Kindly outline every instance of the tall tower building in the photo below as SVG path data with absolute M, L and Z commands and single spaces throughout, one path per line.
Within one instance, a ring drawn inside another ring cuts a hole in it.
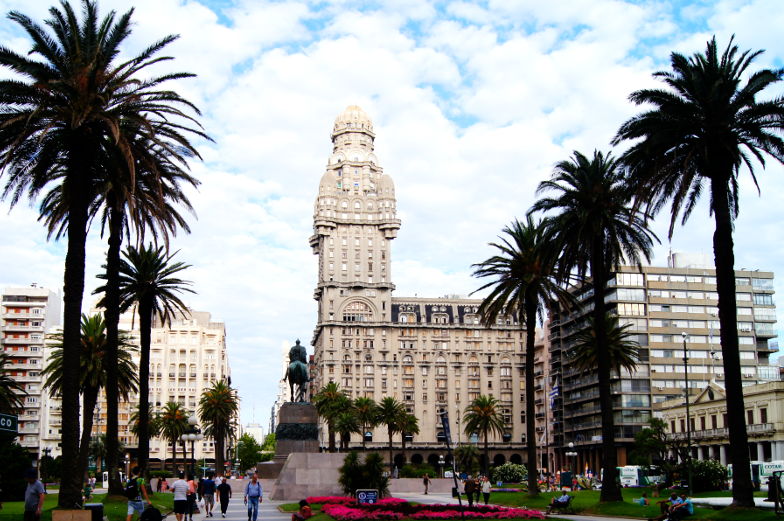
M 452 296 L 437 298 L 393 297 L 391 244 L 402 224 L 397 217 L 394 182 L 382 169 L 374 152 L 375 133 L 371 120 L 360 107 L 350 106 L 336 118 L 332 133 L 332 152 L 320 182 L 314 210 L 314 232 L 309 242 L 318 259 L 318 278 L 314 296 L 318 303 L 318 318 L 313 340 L 313 392 L 332 380 L 351 398 L 368 397 L 378 401 L 388 396 L 396 397 L 419 422 L 419 434 L 406 433 L 407 450 L 394 455 L 396 464 L 428 462 L 436 466 L 444 450 L 444 434 L 437 419 L 440 410 L 449 412 L 454 442 L 476 442 L 476 436 L 462 434 L 461 415 L 466 406 L 481 394 L 497 397 L 506 426 L 503 435 L 490 437 L 492 462 L 522 462 L 524 458 L 524 331 L 513 317 L 503 316 L 491 327 L 481 325 L 476 311 L 481 301 Z M 387 443 L 385 426 L 363 433 L 369 447 L 379 449 Z M 350 444 L 359 448 L 361 437 L 355 434 Z M 322 432 L 322 444 L 326 444 L 326 434 Z
M 61 299 L 58 295 L 48 289 L 33 284 L 28 287 L 5 288 L 2 294 L 2 313 L 0 317 L 1 332 L 0 347 L 10 358 L 10 363 L 6 367 L 11 377 L 21 384 L 27 394 L 23 398 L 23 409 L 19 415 L 19 443 L 38 457 L 44 455 L 43 449 L 59 453 L 57 446 L 47 447 L 42 445 L 42 428 L 44 417 L 51 413 L 52 417 L 52 427 L 56 432 L 56 440 L 60 438 L 61 411 L 58 403 L 54 403 L 49 411 L 48 396 L 43 387 L 40 374 L 45 366 L 44 350 L 45 346 L 45 335 L 50 328 L 60 324 Z

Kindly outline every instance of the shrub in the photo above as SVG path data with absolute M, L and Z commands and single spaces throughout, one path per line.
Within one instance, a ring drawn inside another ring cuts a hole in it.
M 155 470 L 149 472 L 150 478 L 159 478 L 157 479 L 167 478 L 167 480 L 172 477 L 173 477 L 172 472 L 167 470 Z
M 526 465 L 510 463 L 506 463 L 492 469 L 492 481 L 501 481 L 507 483 L 515 483 L 522 482 L 527 474 L 527 470 L 525 466 Z
M 384 476 L 385 465 L 382 457 L 377 453 L 370 453 L 366 455 L 364 464 L 360 462 L 360 459 L 356 451 L 351 451 L 344 460 L 344 464 L 339 468 L 339 482 L 345 494 L 353 496 L 357 489 L 377 489 L 382 497 L 389 494 L 388 488 L 389 478 Z
M 728 478 L 727 468 L 719 462 L 715 460 L 692 460 L 692 477 L 694 490 L 698 492 L 705 491 L 721 490 L 724 488 Z M 687 469 L 684 467 L 681 471 L 681 476 L 685 478 L 688 474 Z
M 418 478 L 422 477 L 427 473 L 431 478 L 436 476 L 436 470 L 430 465 L 425 463 L 417 465 L 404 465 L 400 470 L 399 476 L 402 478 Z

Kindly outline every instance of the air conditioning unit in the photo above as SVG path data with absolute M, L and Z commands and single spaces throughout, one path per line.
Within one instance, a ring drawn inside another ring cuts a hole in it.
M 662 386 L 657 386 L 656 389 L 660 391 L 664 390 L 664 387 Z

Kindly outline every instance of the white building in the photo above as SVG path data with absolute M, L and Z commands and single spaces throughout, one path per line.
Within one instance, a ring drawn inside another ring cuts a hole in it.
M 46 288 L 33 284 L 27 287 L 11 287 L 3 289 L 0 313 L 0 348 L 9 355 L 11 362 L 6 367 L 11 377 L 23 386 L 26 394 L 23 400 L 24 407 L 19 416 L 19 443 L 26 448 L 37 458 L 45 454 L 44 448 L 51 449 L 53 457 L 59 454 L 61 419 L 59 404 L 49 405 L 47 393 L 43 389 L 40 373 L 45 365 L 44 360 L 45 335 L 50 328 L 60 324 L 61 318 L 61 299 L 59 295 Z M 52 435 L 43 444 L 41 429 L 48 416 Z

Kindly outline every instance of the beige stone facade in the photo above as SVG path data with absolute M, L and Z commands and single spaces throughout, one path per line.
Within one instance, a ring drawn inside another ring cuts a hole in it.
M 524 461 L 524 331 L 512 317 L 504 317 L 491 327 L 480 326 L 477 310 L 480 300 L 455 297 L 431 298 L 393 297 L 391 244 L 401 225 L 396 213 L 394 182 L 381 168 L 374 153 L 374 126 L 361 108 L 351 106 L 336 119 L 332 134 L 333 150 L 320 183 L 314 211 L 314 233 L 309 242 L 318 259 L 318 283 L 314 295 L 318 303 L 318 319 L 312 343 L 314 347 L 314 390 L 333 380 L 350 397 L 366 396 L 378 401 L 389 395 L 398 398 L 419 420 L 420 433 L 410 438 L 406 455 L 397 450 L 396 462 L 427 460 L 433 464 L 445 450 L 438 414 L 442 410 L 449 412 L 453 443 L 469 442 L 458 427 L 463 409 L 480 394 L 491 394 L 500 400 L 507 432 L 491 440 L 494 461 Z M 366 435 L 371 448 L 380 449 L 388 443 L 384 426 Z M 358 434 L 351 439 L 352 447 L 361 445 Z
M 700 459 L 715 459 L 726 465 L 730 462 L 727 457 L 729 444 L 726 407 L 726 393 L 723 387 L 712 381 L 690 401 L 688 425 L 683 397 L 655 404 L 655 415 L 661 418 L 665 423 L 669 437 L 685 440 L 687 433 L 687 425 L 691 426 L 692 457 Z M 776 381 L 744 387 L 744 400 L 751 461 L 763 461 L 784 460 L 784 382 Z

